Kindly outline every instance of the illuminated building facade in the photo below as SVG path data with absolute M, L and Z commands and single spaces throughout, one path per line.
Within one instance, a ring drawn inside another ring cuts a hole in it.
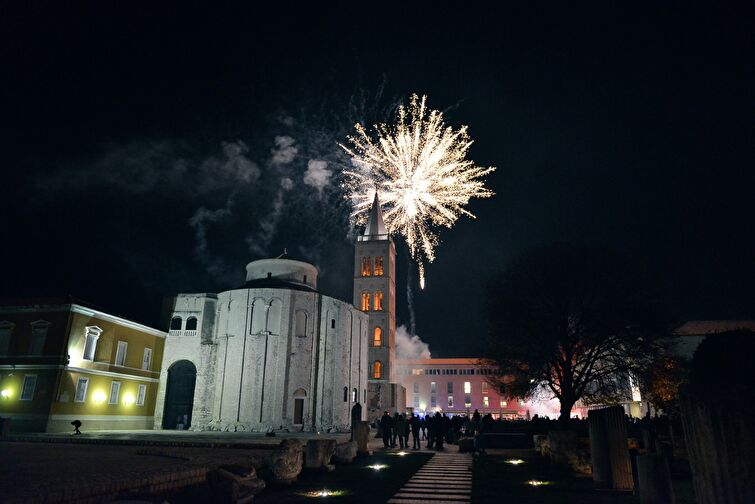
M 81 420 L 83 430 L 120 429 L 152 429 L 165 333 L 156 329 L 76 303 L 46 301 L 0 307 L 0 417 L 11 418 L 11 431 L 59 432 L 72 430 L 71 421 Z

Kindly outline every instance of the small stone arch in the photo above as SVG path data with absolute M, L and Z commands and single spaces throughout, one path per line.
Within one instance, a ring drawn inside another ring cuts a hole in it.
M 191 420 L 193 408 L 194 392 L 196 381 L 196 366 L 189 360 L 180 360 L 173 363 L 168 370 L 168 374 L 162 428 L 167 429 L 188 429 L 191 425 Z
M 306 402 L 307 393 L 303 388 L 299 388 L 294 391 L 293 396 L 294 406 L 293 425 L 303 425 L 304 421 Z
M 180 331 L 182 328 L 183 321 L 181 317 L 179 316 L 175 316 L 171 318 L 169 330 L 172 331 Z

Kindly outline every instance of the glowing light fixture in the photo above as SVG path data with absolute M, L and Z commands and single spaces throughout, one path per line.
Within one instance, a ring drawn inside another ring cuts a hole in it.
M 93 394 L 93 398 L 94 402 L 99 404 L 100 403 L 104 402 L 104 401 L 106 397 L 105 393 L 101 391 L 98 391 Z
M 373 465 L 368 465 L 367 467 L 376 471 L 379 471 L 383 469 L 388 467 L 388 465 L 384 464 L 371 464 Z
M 513 465 L 518 465 L 524 463 L 524 460 L 520 459 L 509 459 L 505 461 L 505 463 Z
M 398 456 L 403 456 L 408 455 L 408 452 L 402 451 L 400 451 L 398 452 L 397 453 Z
M 0 397 L 1 395 L 3 399 L 9 399 L 11 394 L 10 390 L 8 389 L 3 389 L 0 393 Z
M 536 487 L 550 485 L 551 483 L 552 482 L 537 480 L 530 480 L 526 482 L 528 485 Z
M 306 497 L 317 498 L 337 497 L 338 496 L 344 495 L 345 492 L 341 490 L 333 490 L 323 489 L 321 490 L 313 491 L 300 494 Z
M 129 406 L 134 404 L 135 400 L 133 394 L 125 394 L 124 397 L 123 401 L 124 405 Z

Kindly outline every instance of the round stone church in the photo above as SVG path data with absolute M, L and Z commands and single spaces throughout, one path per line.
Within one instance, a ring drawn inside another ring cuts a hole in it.
M 265 431 L 286 429 L 306 431 L 345 430 L 350 427 L 352 407 L 357 403 L 365 404 L 368 391 L 368 343 L 369 315 L 348 303 L 323 294 L 317 290 L 317 268 L 311 264 L 283 257 L 254 261 L 247 265 L 245 286 L 216 294 L 207 293 L 179 294 L 172 299 L 172 313 L 169 334 L 165 341 L 164 355 L 155 413 L 155 428 L 233 431 Z

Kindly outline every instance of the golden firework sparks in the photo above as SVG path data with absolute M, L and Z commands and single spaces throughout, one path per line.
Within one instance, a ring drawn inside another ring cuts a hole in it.
M 465 207 L 472 197 L 486 198 L 495 194 L 485 187 L 483 177 L 494 171 L 495 167 L 479 167 L 465 157 L 472 143 L 465 125 L 456 130 L 444 123 L 442 111 L 427 109 L 426 97 L 413 94 L 407 109 L 403 105 L 398 108 L 396 124 L 379 124 L 374 127 L 374 137 L 360 124 L 355 124 L 356 134 L 347 138 L 349 146 L 340 145 L 352 158 L 353 169 L 344 170 L 344 185 L 353 206 L 352 217 L 358 225 L 365 223 L 376 190 L 383 209 L 385 224 L 389 233 L 402 235 L 408 244 L 410 255 L 417 262 L 420 275 L 420 286 L 424 289 L 424 261 L 431 262 L 435 259 L 435 249 L 439 242 L 437 227 L 451 228 L 461 215 L 476 218 Z

